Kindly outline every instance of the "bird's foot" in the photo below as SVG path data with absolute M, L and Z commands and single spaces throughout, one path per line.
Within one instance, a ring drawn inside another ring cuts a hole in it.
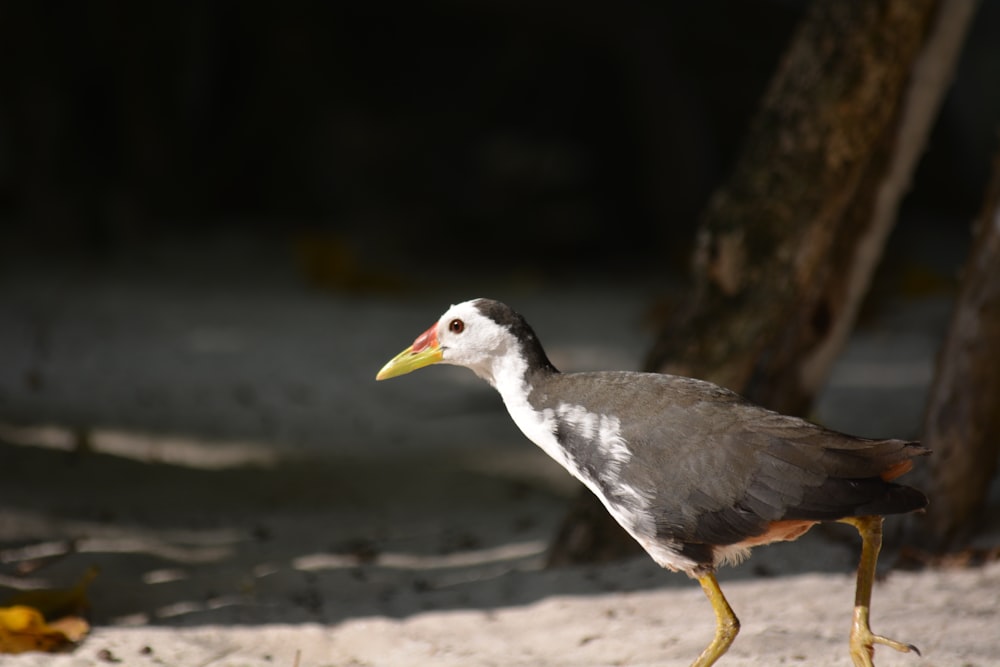
M 855 667 L 873 667 L 874 645 L 879 644 L 887 646 L 897 651 L 906 653 L 913 652 L 920 656 L 920 652 L 915 645 L 904 643 L 874 634 L 869 627 L 866 608 L 858 607 L 855 612 L 855 618 L 850 637 L 850 651 Z

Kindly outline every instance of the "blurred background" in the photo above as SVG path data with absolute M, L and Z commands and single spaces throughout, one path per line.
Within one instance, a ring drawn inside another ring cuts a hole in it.
M 374 387 L 374 372 L 455 301 L 486 294 L 510 301 L 535 325 L 560 368 L 638 368 L 653 338 L 649 312 L 684 280 L 697 221 L 708 196 L 725 178 L 753 112 L 807 3 L 790 0 L 712 0 L 705 2 L 626 2 L 601 7 L 560 2 L 296 3 L 5 3 L 0 9 L 0 222 L 0 505 L 7 548 L 57 538 L 99 560 L 127 548 L 78 541 L 83 535 L 135 541 L 137 526 L 239 528 L 217 539 L 252 565 L 293 556 L 274 536 L 369 562 L 389 547 L 441 552 L 519 539 L 535 545 L 511 558 L 539 558 L 573 487 L 514 431 L 489 389 L 465 374 L 442 371 Z M 866 316 L 879 324 L 854 342 L 817 409 L 826 423 L 865 435 L 916 436 L 933 362 L 996 146 L 1000 101 L 1000 5 L 984 1 L 887 252 Z M 405 498 L 427 497 L 437 512 L 463 498 L 466 527 L 413 546 L 422 524 L 383 497 L 389 487 Z M 165 549 L 191 537 L 160 537 L 137 548 L 145 560 L 114 563 L 120 583 L 135 582 L 164 563 L 188 562 Z M 484 519 L 470 510 L 481 503 L 522 502 L 506 533 L 475 533 Z M 101 618 L 158 617 L 149 608 L 176 598 L 139 602 L 106 595 Z M 339 516 L 327 536 L 315 537 L 315 522 L 282 530 L 287 515 L 307 507 Z M 332 458 L 329 469 L 279 468 L 285 451 Z M 278 470 L 265 478 L 192 474 L 247 466 Z M 468 482 L 469 474 L 501 480 L 496 488 Z M 361 519 L 340 514 L 354 506 L 375 512 Z M 185 488 L 199 488 L 186 505 L 174 497 Z M 208 519 L 205 508 L 222 507 L 223 517 Z M 870 394 L 893 396 L 893 410 Z M 224 588 L 215 570 L 204 583 Z
M 651 315 L 683 283 L 699 213 L 711 191 L 725 179 L 745 129 L 807 2 L 714 0 L 710 2 L 629 2 L 613 8 L 546 3 L 258 4 L 209 2 L 183 8 L 170 3 L 7 4 L 0 19 L 0 36 L 10 56 L 0 65 L 5 91 L 0 101 L 0 356 L 0 417 L 12 422 L 61 422 L 84 428 L 99 422 L 199 433 L 235 433 L 284 440 L 283 434 L 324 429 L 303 426 L 303 406 L 346 405 L 386 354 L 401 348 L 453 301 L 486 294 L 512 301 L 542 330 L 568 320 L 567 345 L 590 352 L 564 357 L 570 367 L 639 366 L 652 336 Z M 1000 10 L 987 2 L 976 17 L 955 79 L 904 205 L 867 313 L 884 311 L 885 296 L 949 296 L 967 249 L 970 222 L 980 207 L 1000 115 Z M 357 376 L 331 361 L 336 354 L 357 360 Z M 936 333 L 933 321 L 906 325 Z
M 715 0 L 708 2 L 631 2 L 612 7 L 558 3 L 293 3 L 280 6 L 212 1 L 182 8 L 170 3 L 6 4 L 2 18 L 4 95 L 0 108 L 0 204 L 6 249 L 20 255 L 57 250 L 107 260 L 168 235 L 192 247 L 220 230 L 296 244 L 308 276 L 347 289 L 382 282 L 395 270 L 404 278 L 433 263 L 486 268 L 499 273 L 615 269 L 662 275 L 685 268 L 692 229 L 708 194 L 726 175 L 742 133 L 806 3 L 789 0 Z M 997 9 L 984 2 L 970 36 L 962 64 L 907 204 L 907 219 L 940 219 L 963 228 L 979 206 L 1000 107 Z

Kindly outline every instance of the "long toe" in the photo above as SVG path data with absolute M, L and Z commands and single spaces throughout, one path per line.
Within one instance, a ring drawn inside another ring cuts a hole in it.
M 920 652 L 915 645 L 904 643 L 874 634 L 869 629 L 861 629 L 852 633 L 850 643 L 850 651 L 855 667 L 873 667 L 874 645 L 879 644 L 887 646 L 901 652 L 907 653 L 912 652 L 920 656 Z
M 914 645 L 904 643 L 881 636 L 877 635 L 872 635 L 872 641 L 875 643 L 884 645 L 892 648 L 897 651 L 905 653 L 913 652 L 920 656 L 921 654 L 920 650 Z

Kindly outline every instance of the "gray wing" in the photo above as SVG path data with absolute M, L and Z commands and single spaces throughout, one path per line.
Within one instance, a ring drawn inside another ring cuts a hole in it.
M 720 545 L 734 544 L 766 532 L 772 522 L 790 520 L 830 520 L 851 516 L 902 513 L 925 507 L 926 499 L 919 491 L 887 481 L 909 469 L 911 458 L 928 452 L 915 443 L 898 440 L 871 440 L 845 435 L 753 405 L 736 394 L 706 382 L 674 376 L 622 372 L 566 374 L 557 379 L 560 400 L 577 403 L 595 413 L 621 415 L 620 433 L 632 455 L 617 473 L 620 482 L 649 492 L 646 510 L 655 518 L 657 536 L 693 544 Z

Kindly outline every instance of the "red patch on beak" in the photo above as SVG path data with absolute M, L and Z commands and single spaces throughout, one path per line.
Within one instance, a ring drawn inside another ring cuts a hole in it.
M 412 352 L 420 352 L 428 348 L 438 346 L 437 333 L 437 325 L 436 323 L 415 339 L 411 349 Z

